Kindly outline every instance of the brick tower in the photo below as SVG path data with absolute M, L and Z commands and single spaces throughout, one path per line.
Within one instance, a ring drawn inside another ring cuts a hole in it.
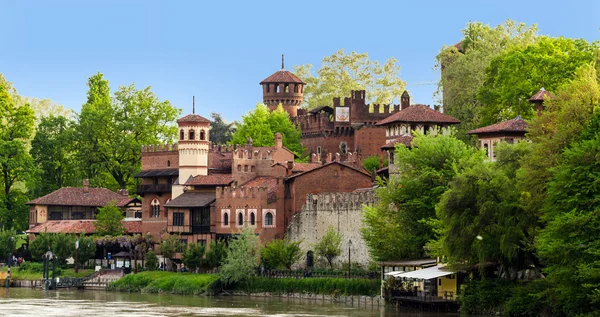
M 173 199 L 183 193 L 184 184 L 192 177 L 199 175 L 208 175 L 209 130 L 210 128 L 210 121 L 202 116 L 195 114 L 189 114 L 177 120 L 179 132 L 178 150 L 179 154 L 179 171 L 178 184 L 173 184 L 172 197 Z
M 291 72 L 284 69 L 284 58 L 282 54 L 282 69 L 276 72 L 267 78 L 260 82 L 260 84 L 263 88 L 263 101 L 270 111 L 275 110 L 280 103 L 292 118 L 297 116 L 297 109 L 303 101 L 303 87 L 305 83 L 299 78 Z

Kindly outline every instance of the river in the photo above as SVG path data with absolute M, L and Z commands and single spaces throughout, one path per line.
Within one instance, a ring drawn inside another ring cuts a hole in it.
M 371 317 L 393 317 L 397 316 L 410 317 L 454 316 L 456 314 L 428 313 L 405 309 L 398 311 L 392 307 L 359 307 L 350 305 L 325 303 L 296 299 L 229 297 L 208 297 L 107 292 L 101 291 L 82 291 L 70 290 L 48 291 L 20 288 L 0 289 L 0 316 L 39 317 L 98 316 L 122 317 L 163 316 L 269 316 L 284 317 L 291 316 L 314 317 L 326 316 Z

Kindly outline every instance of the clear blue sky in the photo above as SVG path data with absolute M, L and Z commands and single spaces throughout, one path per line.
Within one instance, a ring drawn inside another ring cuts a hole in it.
M 238 1 L 66 1 L 18 1 L 2 0 L 0 4 L 0 70 L 15 86 L 21 95 L 50 99 L 78 111 L 85 100 L 87 78 L 100 70 L 109 81 L 114 92 L 118 85 L 134 83 L 140 88 L 150 85 L 159 98 L 169 100 L 186 113 L 191 112 L 192 95 L 196 96 L 197 113 L 207 116 L 213 111 L 222 113 L 227 120 L 237 119 L 261 101 L 260 81 L 280 68 L 280 57 L 283 52 L 286 57 L 286 68 L 308 63 L 318 66 L 323 57 L 343 48 L 347 51 L 368 52 L 371 59 L 383 61 L 392 56 L 397 58 L 402 68 L 401 76 L 408 84 L 414 103 L 433 104 L 433 94 L 439 74 L 433 70 L 436 54 L 444 44 L 454 44 L 461 39 L 461 31 L 468 21 L 481 21 L 495 26 L 507 19 L 538 24 L 541 34 L 598 40 L 600 36 L 600 5 L 598 1 L 398 1 Z

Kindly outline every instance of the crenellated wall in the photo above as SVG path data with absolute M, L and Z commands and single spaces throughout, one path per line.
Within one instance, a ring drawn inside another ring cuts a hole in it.
M 310 194 L 306 196 L 306 201 L 301 211 L 295 215 L 286 230 L 287 237 L 293 241 L 301 241 L 301 247 L 303 251 L 303 261 L 300 266 L 305 267 L 306 255 L 325 234 L 330 226 L 343 235 L 341 249 L 341 255 L 335 259 L 335 263 L 339 265 L 348 261 L 348 241 L 352 241 L 350 249 L 352 263 L 357 262 L 366 267 L 370 260 L 367 248 L 360 232 L 362 227 L 363 207 L 367 205 L 373 205 L 376 201 L 376 194 L 372 191 L 357 193 L 323 193 L 314 195 Z M 315 264 L 317 259 L 315 256 Z

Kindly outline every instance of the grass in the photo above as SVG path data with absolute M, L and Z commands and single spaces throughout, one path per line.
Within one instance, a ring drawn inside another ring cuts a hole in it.
M 233 287 L 237 290 L 247 291 L 251 293 L 269 292 L 282 294 L 293 293 L 304 293 L 330 295 L 355 295 L 376 296 L 380 294 L 381 280 L 365 279 L 324 278 L 304 278 L 300 279 L 290 278 L 275 278 L 253 277 L 247 283 L 239 283 Z
M 188 294 L 198 295 L 207 293 L 212 294 L 220 287 L 220 280 L 218 275 L 210 274 L 177 273 L 173 272 L 152 271 L 148 271 L 135 274 L 130 274 L 117 281 L 110 284 L 106 290 L 130 292 L 155 293 Z
M 38 280 L 42 279 L 42 265 L 38 265 L 38 263 L 33 263 L 33 265 L 26 265 L 21 268 L 15 266 L 11 267 L 11 278 L 17 280 Z M 80 269 L 78 273 L 75 273 L 73 268 L 63 269 L 57 268 L 56 273 L 57 277 L 71 277 L 80 278 L 88 276 L 94 273 L 94 270 L 90 269 Z M 8 267 L 4 266 L 0 268 L 0 272 L 6 272 Z M 50 275 L 51 277 L 51 270 Z

